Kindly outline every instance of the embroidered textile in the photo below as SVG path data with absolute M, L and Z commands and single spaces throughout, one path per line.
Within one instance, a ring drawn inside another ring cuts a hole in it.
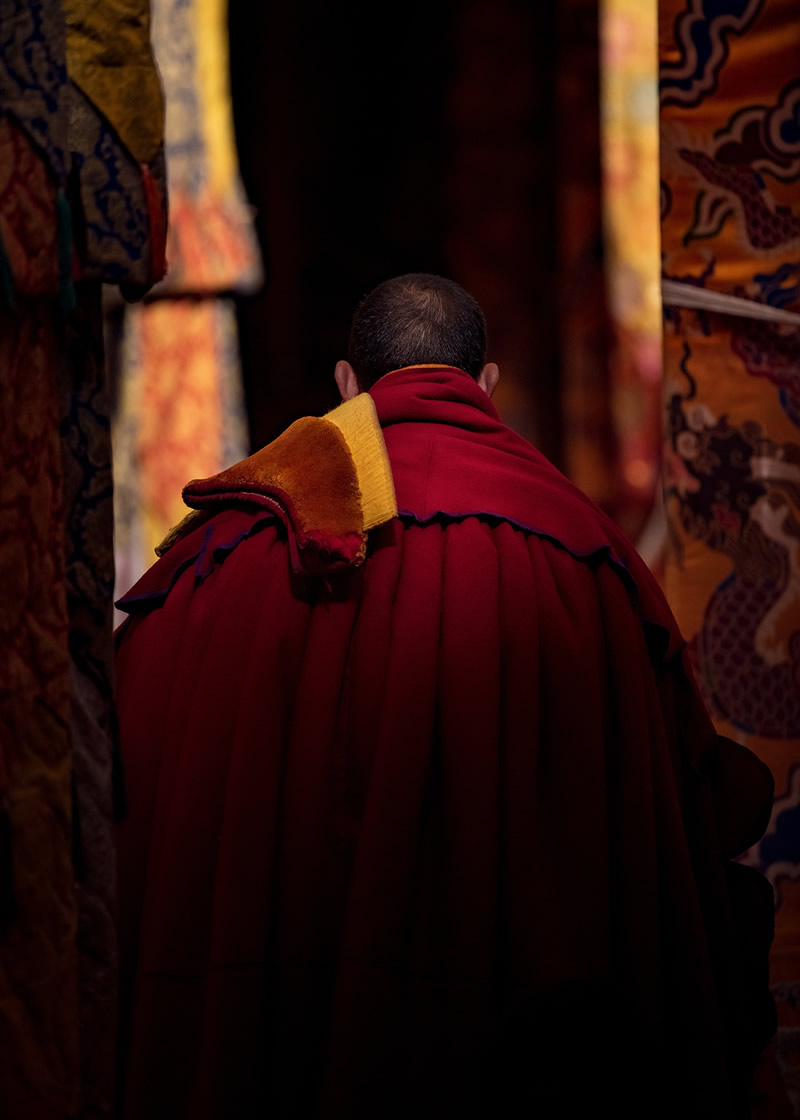
M 8 0 L 0 6 L 0 41 L 3 49 L 0 53 L 0 113 L 9 115 L 20 125 L 43 156 L 58 185 L 66 182 L 69 166 L 69 146 L 66 116 L 63 109 L 62 98 L 67 83 L 65 29 L 61 0 Z
M 77 906 L 72 855 L 72 759 L 67 602 L 64 567 L 64 508 L 60 435 L 61 407 L 58 372 L 62 359 L 60 314 L 46 301 L 21 302 L 14 315 L 0 311 L 0 388 L 3 397 L 0 486 L 3 547 L 0 551 L 0 679 L 4 683 L 0 705 L 0 767 L 8 783 L 0 793 L 10 821 L 14 911 L 0 941 L 0 1113 L 9 1117 L 51 1118 L 76 1112 L 79 1097 L 78 980 L 76 945 Z
M 150 0 L 105 0 L 101 3 L 87 3 L 83 0 L 61 0 L 67 29 L 66 43 L 67 65 L 70 76 L 110 124 L 124 146 L 139 164 L 150 164 L 156 157 L 162 141 L 164 108 L 162 87 L 154 63 L 150 39 Z
M 163 114 L 159 81 L 149 42 L 148 0 L 115 0 L 115 18 L 109 23 L 108 4 L 82 4 L 74 0 L 16 0 L 0 13 L 3 50 L 0 59 L 0 117 L 25 132 L 58 192 L 56 209 L 39 213 L 36 192 L 26 207 L 32 217 L 23 228 L 15 227 L 15 213 L 9 209 L 3 243 L 14 290 L 35 294 L 39 291 L 11 242 L 22 239 L 33 256 L 45 238 L 52 237 L 53 266 L 58 270 L 63 305 L 68 308 L 74 299 L 72 280 L 80 277 L 125 284 L 140 295 L 163 275 L 166 228 L 166 188 L 163 165 Z M 22 145 L 5 153 L 16 162 L 4 165 L 4 173 L 27 180 L 30 161 Z M 146 122 L 146 142 L 137 123 Z
M 45 0 L 13 0 L 0 10 L 0 375 L 4 397 L 2 455 L 3 576 L 0 606 L 3 629 L 3 743 L 0 761 L 0 914 L 5 925 L 0 944 L 0 1114 L 42 1120 L 79 1115 L 110 1116 L 116 1007 L 112 853 L 110 837 L 113 705 L 109 659 L 113 573 L 110 450 L 100 312 L 100 280 L 115 282 L 140 295 L 164 272 L 165 196 L 159 169 L 160 116 L 155 113 L 147 126 L 158 143 L 136 160 L 102 112 L 69 80 L 66 37 L 102 14 L 103 6 Z M 117 23 L 128 53 L 145 65 L 150 52 L 145 23 Z M 94 76 L 102 87 L 103 51 L 93 59 Z M 138 73 L 151 87 L 158 79 L 150 57 L 150 74 Z M 108 37 L 106 62 L 118 49 Z M 131 94 L 118 86 L 118 104 Z
M 775 893 L 776 931 L 770 971 L 784 1031 L 800 1027 L 800 513 L 800 329 L 787 325 L 668 304 L 665 308 L 665 472 L 671 546 L 665 577 L 666 590 L 689 644 L 703 690 L 719 729 L 753 749 L 771 768 L 776 782 L 774 812 L 766 834 L 745 859 L 768 877 Z M 664 278 L 711 293 L 719 292 L 771 307 L 800 311 L 800 135 L 798 131 L 800 14 L 793 0 L 727 0 L 713 5 L 697 0 L 662 0 L 660 18 L 662 172 L 661 197 Z M 800 1108 L 800 1076 L 794 1071 L 795 1104 Z

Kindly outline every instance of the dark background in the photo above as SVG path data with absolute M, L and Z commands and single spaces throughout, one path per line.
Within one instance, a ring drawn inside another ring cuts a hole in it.
M 562 401 L 565 378 L 602 379 L 607 375 L 599 186 L 597 24 L 596 0 L 536 4 L 521 0 L 369 4 L 308 1 L 302 5 L 253 4 L 250 0 L 230 0 L 229 20 L 233 108 L 242 180 L 254 208 L 266 275 L 261 291 L 237 299 L 245 388 L 253 449 L 266 443 L 300 415 L 321 413 L 338 404 L 332 367 L 345 352 L 350 315 L 361 296 L 384 278 L 408 271 L 434 271 L 463 283 L 485 308 L 489 327 L 489 358 L 499 362 L 503 377 L 495 399 L 504 418 L 563 466 L 565 423 Z

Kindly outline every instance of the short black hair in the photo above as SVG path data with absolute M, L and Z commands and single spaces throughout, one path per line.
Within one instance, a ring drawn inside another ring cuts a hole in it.
M 424 273 L 409 273 L 384 281 L 363 298 L 354 315 L 349 337 L 348 359 L 355 371 L 360 388 L 365 391 L 379 378 L 390 371 L 412 365 L 435 364 L 456 366 L 477 379 L 485 363 L 486 347 L 486 327 L 484 313 L 474 298 L 456 283 L 442 276 Z

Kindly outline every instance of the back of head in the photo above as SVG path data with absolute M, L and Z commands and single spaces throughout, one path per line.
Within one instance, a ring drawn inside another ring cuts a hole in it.
M 410 273 L 383 282 L 363 299 L 354 315 L 349 339 L 348 358 L 355 371 L 360 388 L 366 391 L 378 378 L 393 370 L 417 364 L 438 364 L 456 366 L 477 379 L 485 363 L 486 343 L 485 318 L 479 305 L 466 291 L 453 281 L 433 274 Z

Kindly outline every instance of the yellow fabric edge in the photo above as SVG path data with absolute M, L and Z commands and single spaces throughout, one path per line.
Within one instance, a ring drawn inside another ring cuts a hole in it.
M 232 107 L 228 76 L 230 69 L 227 17 L 228 0 L 195 0 L 194 8 L 195 56 L 195 88 L 204 108 L 205 139 L 207 146 L 207 166 L 212 186 L 212 192 L 223 198 L 231 191 L 238 193 L 238 169 L 233 137 Z
M 364 531 L 368 530 L 384 523 L 397 515 L 395 492 L 388 455 L 374 404 L 368 393 L 361 393 L 325 415 L 324 419 L 334 424 L 344 437 L 354 462 L 361 499 Z
M 207 514 L 202 510 L 190 510 L 178 523 L 172 526 L 158 545 L 154 549 L 156 556 L 160 557 L 165 553 L 180 539 L 195 527 L 195 522 L 200 522 Z

